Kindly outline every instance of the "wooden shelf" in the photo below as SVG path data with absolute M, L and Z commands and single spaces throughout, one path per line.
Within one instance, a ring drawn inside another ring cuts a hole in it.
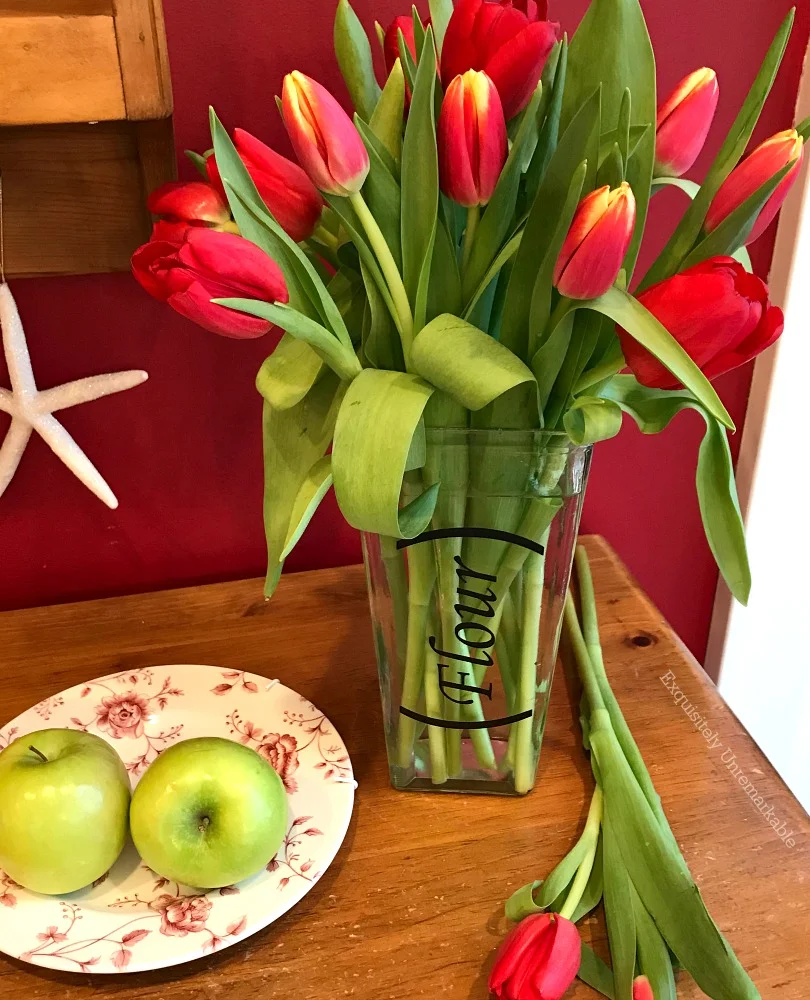
M 176 174 L 171 115 L 172 99 L 161 0 L 0 0 L 0 63 L 3 67 L 3 86 L 0 90 L 0 172 L 3 178 L 7 273 L 11 276 L 100 272 L 126 269 L 133 249 L 148 238 L 151 223 L 144 202 L 149 191 Z

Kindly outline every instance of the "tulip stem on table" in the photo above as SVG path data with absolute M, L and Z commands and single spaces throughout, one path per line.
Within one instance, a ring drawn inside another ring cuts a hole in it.
M 584 831 L 581 840 L 588 840 L 588 846 L 587 853 L 578 868 L 565 903 L 560 911 L 560 916 L 572 920 L 590 879 L 598 848 L 603 811 L 603 794 L 601 788 L 598 784 L 593 795 Z
M 473 244 L 479 221 L 480 221 L 481 209 L 481 205 L 474 205 L 467 208 L 467 222 L 463 241 L 462 258 L 462 272 L 466 271 L 472 251 Z
M 407 365 L 414 334 L 413 327 L 413 317 L 403 280 L 386 240 L 376 221 L 361 194 L 357 192 L 349 196 L 349 200 L 363 227 L 378 261 L 393 301 L 395 312 L 394 318 L 400 334 L 405 360 Z

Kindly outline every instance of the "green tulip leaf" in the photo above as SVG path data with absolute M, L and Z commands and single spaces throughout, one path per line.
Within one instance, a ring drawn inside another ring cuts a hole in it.
M 532 205 L 558 143 L 560 122 L 567 70 L 568 44 L 566 35 L 556 46 L 548 60 L 542 76 L 543 96 L 548 95 L 548 104 L 545 110 L 541 104 L 540 112 L 546 111 L 531 161 L 526 172 L 525 189 L 528 204 Z
M 380 97 L 380 90 L 374 70 L 371 47 L 364 28 L 348 0 L 339 0 L 337 7 L 334 26 L 334 44 L 337 61 L 356 111 L 363 120 L 369 121 Z
M 528 216 L 520 249 L 515 258 L 506 294 L 500 340 L 521 358 L 530 358 L 529 332 L 529 317 L 538 275 L 538 261 L 545 261 L 548 268 L 548 255 L 558 233 L 560 214 L 568 204 L 573 177 L 584 160 L 586 164 L 582 193 L 592 190 L 596 177 L 600 122 L 600 93 L 596 89 L 560 139 Z M 551 281 L 548 277 L 548 292 L 550 296 Z
M 563 367 L 570 346 L 575 315 L 572 313 L 562 319 L 554 328 L 550 335 L 532 357 L 531 367 L 538 384 L 538 399 L 541 412 L 545 412 L 556 381 Z
M 571 121 L 596 87 L 602 87 L 602 131 L 619 128 L 625 94 L 629 91 L 632 96 L 630 121 L 632 125 L 654 126 L 657 116 L 656 79 L 655 58 L 639 0 L 592 0 L 571 42 L 569 52 L 569 69 L 562 115 L 563 128 Z M 636 202 L 636 226 L 625 264 L 629 277 L 633 271 L 645 226 L 650 194 L 655 152 L 654 132 L 651 128 L 637 146 L 625 168 L 625 174 L 632 187 Z
M 792 10 L 784 20 L 766 56 L 749 93 L 734 123 L 701 186 L 700 191 L 684 215 L 669 241 L 646 275 L 639 290 L 644 289 L 679 271 L 683 261 L 692 250 L 699 235 L 709 208 L 719 188 L 737 164 L 745 151 L 777 73 L 791 32 L 795 14 Z
M 363 195 L 381 231 L 399 269 L 401 269 L 401 244 L 400 237 L 401 219 L 400 215 L 401 197 L 400 186 L 391 169 L 394 165 L 389 153 L 385 147 L 364 122 L 356 116 L 355 123 L 369 154 L 370 168 L 363 190 Z
M 332 484 L 331 463 L 331 455 L 324 455 L 310 470 L 300 488 L 294 502 L 281 559 L 286 559 L 297 543 Z
M 638 962 L 641 972 L 649 979 L 655 1000 L 677 1000 L 677 993 L 670 952 L 664 940 L 641 900 L 635 888 L 631 883 L 633 908 L 637 935 Z
M 264 519 L 268 556 L 268 565 L 265 593 L 267 597 L 272 596 L 280 577 L 284 559 L 297 539 L 296 531 L 301 523 L 302 513 L 300 495 L 314 468 L 323 458 L 329 446 L 343 390 L 334 374 L 328 371 L 297 404 L 280 410 L 265 402 L 263 414 L 263 443 L 265 476 L 264 499 Z
M 544 908 L 535 901 L 535 893 L 543 885 L 542 881 L 533 881 L 523 886 L 512 894 L 506 902 L 505 907 L 505 916 L 510 922 L 517 923 L 526 917 L 534 914 L 544 912 Z
M 696 264 L 716 256 L 728 256 L 743 247 L 754 226 L 761 211 L 779 184 L 794 165 L 794 160 L 762 185 L 729 215 L 691 251 L 681 264 L 679 270 L 684 270 Z
M 504 266 L 518 252 L 522 239 L 522 231 L 508 241 L 492 262 L 488 270 L 473 293 L 463 312 L 463 318 L 469 319 L 484 294 L 490 287 L 501 271 Z
M 612 910 L 611 897 L 608 891 L 609 871 L 625 870 L 655 924 L 680 963 L 692 976 L 702 991 L 716 1000 L 760 1000 L 760 995 L 708 913 L 699 892 L 674 841 L 659 824 L 633 774 L 611 728 L 592 728 L 591 745 L 599 767 L 605 796 L 604 832 L 605 836 L 605 897 L 607 914 Z M 617 996 L 623 996 L 618 980 L 614 952 L 614 974 L 617 978 Z M 622 915 L 632 920 L 631 903 Z
M 411 93 L 413 93 L 417 71 L 417 65 L 400 28 L 398 31 L 398 45 L 401 65 L 407 89 Z
M 435 484 L 403 508 L 399 507 L 403 478 L 407 468 L 413 440 L 418 431 L 425 407 L 434 389 L 416 375 L 400 372 L 365 369 L 349 386 L 338 416 L 332 452 L 332 469 L 336 497 L 344 517 L 355 528 L 396 538 L 414 537 L 426 528 L 432 516 L 439 487 Z
M 348 348 L 323 327 L 308 317 L 286 306 L 259 300 L 236 298 L 211 299 L 214 304 L 267 320 L 310 345 L 333 370 L 343 379 L 352 379 L 360 372 L 360 365 L 352 347 Z
M 600 836 L 593 865 L 589 879 L 582 897 L 572 917 L 572 922 L 577 923 L 585 916 L 598 906 L 603 897 L 604 887 L 603 856 L 603 840 Z
M 598 348 L 605 326 L 612 326 L 601 315 L 581 308 L 582 304 L 578 303 L 573 313 L 573 325 L 571 337 L 572 348 L 565 355 L 559 374 L 551 392 L 544 413 L 545 426 L 551 429 L 558 429 L 563 423 L 565 413 L 573 403 L 575 387 L 593 354 Z
M 543 345 L 549 322 L 553 290 L 553 276 L 555 267 L 578 206 L 589 167 L 584 160 L 573 173 L 565 199 L 556 218 L 547 220 L 550 226 L 556 225 L 537 269 L 530 304 L 528 324 L 528 357 L 534 357 L 538 349 Z
M 749 273 L 753 273 L 753 266 L 750 255 L 746 247 L 744 245 L 730 255 L 744 266 Z
M 209 181 L 206 163 L 206 157 L 193 150 L 187 149 L 184 152 L 186 156 L 195 167 L 206 183 Z
M 429 7 L 431 22 L 433 29 L 437 50 L 441 56 L 445 33 L 454 9 L 453 4 L 453 0 L 429 0 Z
M 810 140 L 810 116 L 807 117 L 795 126 L 797 133 L 806 141 Z
M 616 997 L 613 974 L 609 966 L 600 958 L 594 952 L 586 943 L 582 942 L 582 950 L 579 970 L 577 975 L 579 979 L 610 1000 L 615 1000 Z
M 367 296 L 367 323 L 364 331 L 363 350 L 366 365 L 376 368 L 391 370 L 404 370 L 404 363 L 400 338 L 395 325 L 376 284 L 365 265 L 361 263 L 361 268 Z
M 687 195 L 693 201 L 700 190 L 700 185 L 695 182 L 683 177 L 674 177 L 662 176 L 653 179 L 653 193 L 657 193 L 657 189 L 663 188 L 667 186 L 671 186 L 677 188 Z
M 699 505 L 707 539 L 720 571 L 735 598 L 746 605 L 750 593 L 751 575 L 746 546 L 744 526 L 740 510 L 729 443 L 725 429 L 688 392 L 651 389 L 640 385 L 632 375 L 620 375 L 612 378 L 600 391 L 600 396 L 613 400 L 635 420 L 640 430 L 646 434 L 660 433 L 677 414 L 685 409 L 697 409 L 706 423 L 706 432 L 699 451 L 696 480 Z
M 615 995 L 620 1000 L 632 1000 L 632 985 L 635 974 L 637 943 L 637 934 L 632 903 L 632 883 L 622 857 L 621 846 L 618 839 L 620 835 L 606 814 L 603 819 L 602 837 L 603 845 L 603 876 L 604 908 L 610 948 Z M 598 736 L 598 732 L 591 732 L 591 744 Z
M 413 369 L 425 379 L 470 410 L 479 410 L 507 391 L 521 384 L 535 381 L 532 371 L 509 350 L 484 332 L 456 316 L 444 313 L 426 325 L 414 340 L 410 359 Z
M 734 424 L 711 384 L 704 374 L 678 342 L 666 329 L 640 302 L 627 292 L 614 287 L 598 299 L 590 300 L 587 307 L 609 317 L 658 359 L 696 398 L 709 412 L 725 426 L 734 430 Z
M 405 81 L 401 61 L 397 60 L 392 68 L 369 123 L 371 130 L 387 150 L 396 166 L 394 177 L 399 181 L 399 166 L 401 155 L 405 99 Z
M 307 343 L 285 332 L 272 354 L 263 363 L 257 375 L 256 382 L 256 389 L 268 403 L 278 410 L 288 409 L 296 405 L 305 397 L 324 370 L 324 363 L 319 354 Z
M 526 110 L 491 199 L 484 211 L 474 237 L 470 259 L 465 273 L 463 290 L 465 301 L 470 298 L 501 248 L 512 224 L 522 176 L 527 168 L 537 143 L 538 135 L 537 113 L 542 99 L 542 86 L 538 86 Z
M 597 397 L 579 396 L 565 413 L 563 419 L 564 428 L 572 442 L 579 446 L 588 445 L 615 437 L 621 429 L 623 413 L 620 407 L 611 400 Z
M 443 218 L 437 220 L 436 235 L 433 252 L 426 308 L 425 321 L 429 321 L 443 313 L 461 314 L 462 308 L 461 278 L 459 268 L 458 259 L 449 230 Z
M 617 188 L 624 179 L 624 164 L 621 149 L 618 142 L 614 142 L 610 148 L 605 158 L 601 161 L 597 178 L 597 187 L 607 185 L 611 188 Z
M 396 317 L 396 311 L 386 282 L 383 276 L 376 256 L 365 238 L 362 225 L 348 199 L 331 195 L 326 195 L 326 200 L 340 220 L 357 252 L 360 260 L 373 279 L 376 286 L 392 317 Z
M 402 240 L 403 280 L 414 315 L 416 333 L 424 323 L 433 250 L 436 237 L 439 196 L 438 164 L 434 110 L 434 97 L 436 81 L 436 56 L 432 32 L 429 27 L 427 33 L 428 42 L 423 49 L 416 76 L 403 144 L 401 175 L 402 203 L 407 208 L 402 217 Z

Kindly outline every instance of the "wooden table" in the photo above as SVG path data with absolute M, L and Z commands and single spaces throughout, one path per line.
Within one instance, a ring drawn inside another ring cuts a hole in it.
M 501 904 L 512 891 L 529 880 L 544 877 L 578 837 L 592 784 L 562 671 L 558 670 L 536 791 L 522 800 L 394 792 L 388 785 L 376 674 L 362 568 L 347 567 L 285 577 L 271 603 L 263 601 L 260 583 L 254 580 L 0 614 L 0 703 L 4 722 L 45 696 L 92 677 L 119 669 L 159 663 L 213 663 L 279 677 L 324 709 L 348 742 L 360 787 L 352 826 L 336 861 L 306 898 L 281 920 L 239 945 L 185 966 L 147 974 L 87 977 L 39 970 L 0 956 L 0 996 L 23 1000 L 99 998 L 158 1000 L 340 1000 L 344 997 L 395 1000 L 444 997 L 485 1000 L 487 970 L 505 930 Z M 593 559 L 607 665 L 615 690 L 650 768 L 682 850 L 712 912 L 766 999 L 804 1000 L 810 992 L 810 822 L 695 662 L 602 539 L 585 540 Z M 793 832 L 794 847 L 786 846 L 740 784 L 742 773 Z M 717 740 L 709 744 L 678 703 L 685 697 L 709 721 Z M 604 955 L 604 933 L 600 916 L 584 924 L 584 933 Z M 689 999 L 703 996 L 685 975 L 678 995 Z M 584 999 L 598 995 L 580 983 L 567 996 Z

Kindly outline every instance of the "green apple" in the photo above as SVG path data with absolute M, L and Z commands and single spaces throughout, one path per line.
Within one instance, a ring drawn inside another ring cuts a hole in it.
M 48 729 L 18 738 L 0 753 L 0 867 L 14 880 L 30 890 L 48 894 L 64 894 L 83 888 L 107 872 L 121 853 L 127 836 L 130 784 L 125 766 L 113 748 L 98 736 L 86 732 L 67 729 Z
M 224 738 L 208 737 L 180 741 L 162 753 L 150 766 L 135 789 L 129 814 L 132 839 L 144 862 L 159 875 L 185 885 L 207 889 L 231 885 L 261 870 L 278 853 L 287 829 L 288 808 L 284 786 L 276 771 L 254 750 Z

